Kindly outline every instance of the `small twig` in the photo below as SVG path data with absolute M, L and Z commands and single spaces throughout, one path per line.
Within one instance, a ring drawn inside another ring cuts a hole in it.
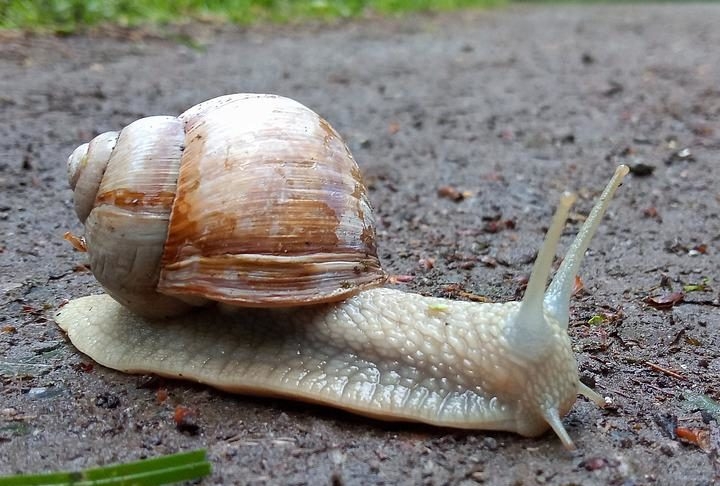
M 669 346 L 676 346 L 684 335 L 685 335 L 686 330 L 687 329 L 683 328 L 678 331 L 673 339 L 669 344 Z
M 606 390 L 611 393 L 614 394 L 619 395 L 627 399 L 633 399 L 631 396 L 617 389 L 611 388 L 607 388 Z
M 707 299 L 708 300 L 687 300 L 682 303 L 684 304 L 701 305 L 705 306 L 720 307 L 720 301 Z
M 647 361 L 644 363 L 652 369 L 663 373 L 667 375 L 680 380 L 687 381 L 688 379 L 679 373 L 675 371 L 668 369 L 656 364 Z
M 644 382 L 639 380 L 635 378 L 630 378 L 634 383 L 640 386 L 647 387 L 657 392 L 665 395 L 674 397 L 675 393 L 671 391 L 663 389 L 651 383 Z

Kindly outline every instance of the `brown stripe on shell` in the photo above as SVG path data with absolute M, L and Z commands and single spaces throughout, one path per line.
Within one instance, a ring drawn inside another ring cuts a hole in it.
M 119 132 L 106 132 L 99 135 L 89 142 L 74 151 L 68 162 L 71 167 L 70 182 L 73 190 L 74 206 L 80 222 L 84 223 L 92 210 L 110 157 L 117 142 Z M 79 156 L 79 160 L 74 158 Z
M 152 208 L 165 210 L 169 213 L 175 197 L 175 193 L 170 191 L 160 191 L 153 194 L 149 194 L 123 189 L 118 189 L 106 192 L 99 194 L 96 198 L 96 205 L 108 204 L 130 210 L 142 208 Z
M 340 255 L 333 253 L 306 255 L 299 257 L 283 257 L 275 255 L 224 255 L 211 258 L 195 257 L 168 266 L 163 269 L 173 274 L 174 288 L 182 288 L 184 295 L 201 296 L 208 299 L 248 307 L 278 307 L 328 302 L 352 295 L 363 289 L 378 285 L 378 275 L 382 272 L 376 258 L 358 262 L 355 254 Z M 325 290 L 320 294 L 317 287 L 320 280 Z
M 140 119 L 130 124 L 121 131 L 110 157 L 104 176 L 95 200 L 95 207 L 108 204 L 136 212 L 147 212 L 169 216 L 175 193 L 179 167 L 184 141 L 184 124 L 175 117 L 165 116 L 156 116 Z

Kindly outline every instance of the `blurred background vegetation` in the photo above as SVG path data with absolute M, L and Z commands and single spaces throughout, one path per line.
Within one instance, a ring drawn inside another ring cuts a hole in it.
M 37 30 L 61 33 L 70 33 L 82 28 L 107 23 L 123 26 L 134 26 L 142 24 L 162 24 L 182 22 L 191 20 L 224 21 L 240 24 L 250 24 L 260 22 L 289 22 L 316 19 L 325 20 L 356 17 L 375 14 L 385 15 L 416 11 L 439 11 L 470 7 L 486 7 L 504 4 L 507 0 L 0 0 L 0 28 Z
M 260 22 L 295 22 L 313 19 L 327 20 L 377 15 L 395 15 L 408 12 L 427 11 L 444 11 L 462 8 L 481 8 L 498 6 L 513 2 L 515 0 L 0 0 L 0 29 L 15 29 L 59 33 L 71 33 L 90 27 L 106 24 L 124 27 L 170 24 L 198 20 L 235 23 L 245 25 Z M 586 0 L 568 0 L 574 3 L 586 3 Z M 523 0 L 528 3 L 547 0 Z M 628 3 L 619 0 L 614 3 Z

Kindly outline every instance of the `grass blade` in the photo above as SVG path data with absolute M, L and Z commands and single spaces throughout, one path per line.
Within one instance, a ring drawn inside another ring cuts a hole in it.
M 88 469 L 80 472 L 59 472 L 44 474 L 19 475 L 0 478 L 0 486 L 42 486 L 61 485 L 84 486 L 117 486 L 121 485 L 148 486 L 167 484 L 183 481 L 197 479 L 210 474 L 212 465 L 206 460 L 206 450 L 202 450 L 173 454 L 157 458 L 142 460 L 126 463 Z

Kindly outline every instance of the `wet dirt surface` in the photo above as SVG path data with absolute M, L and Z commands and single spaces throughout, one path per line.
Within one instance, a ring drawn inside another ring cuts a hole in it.
M 720 6 L 527 7 L 394 21 L 368 21 L 324 27 L 211 31 L 206 25 L 188 29 L 202 48 L 154 38 L 2 38 L 0 49 L 0 348 L 0 474 L 81 468 L 206 447 L 215 472 L 200 484 L 711 484 L 720 477 L 718 416 L 688 403 L 698 393 L 720 401 L 720 321 L 718 304 L 720 233 Z M 125 375 L 93 364 L 74 349 L 51 319 L 65 300 L 101 291 L 83 264 L 87 259 L 61 238 L 67 229 L 80 234 L 65 176 L 65 157 L 78 145 L 102 131 L 115 130 L 142 116 L 180 113 L 193 104 L 224 93 L 276 92 L 298 100 L 325 116 L 346 139 L 364 173 L 377 214 L 380 256 L 389 273 L 415 277 L 396 286 L 429 295 L 457 297 L 462 291 L 500 301 L 517 299 L 561 191 L 574 189 L 580 197 L 562 243 L 565 247 L 617 163 L 653 168 L 650 174 L 628 176 L 591 246 L 581 272 L 585 289 L 572 300 L 570 328 L 582 379 L 615 402 L 603 411 L 581 397 L 563 421 L 580 451 L 570 456 L 552 433 L 530 439 L 507 433 L 461 432 L 416 425 L 387 424 L 321 407 L 287 401 L 229 395 L 195 384 Z M 177 430 L 172 411 L 179 403 L 195 411 L 198 430 Z M 645 302 L 648 296 L 661 299 L 691 283 L 700 289 L 685 289 L 684 302 L 661 309 Z M 699 446 L 676 437 L 677 426 L 700 434 Z M 604 322 L 587 323 L 595 315 L 606 315 Z

